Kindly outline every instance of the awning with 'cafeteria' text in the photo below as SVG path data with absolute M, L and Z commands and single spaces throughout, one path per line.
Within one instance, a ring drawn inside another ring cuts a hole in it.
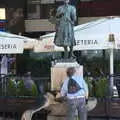
M 107 16 L 109 17 L 102 18 L 83 24 L 79 25 L 74 27 L 74 33 L 76 42 L 76 46 L 74 46 L 73 50 L 91 50 L 108 49 L 120 49 L 120 17 Z M 54 44 L 55 31 L 54 33 L 47 34 L 40 37 L 39 43 L 36 44 L 34 48 L 34 51 L 37 52 L 49 52 L 62 51 L 64 50 L 63 47 L 59 47 Z
M 0 54 L 10 54 L 23 53 L 24 47 L 24 41 L 21 39 L 13 38 L 11 39 L 9 38 L 5 39 L 7 38 L 3 39 L 5 38 L 0 38 Z

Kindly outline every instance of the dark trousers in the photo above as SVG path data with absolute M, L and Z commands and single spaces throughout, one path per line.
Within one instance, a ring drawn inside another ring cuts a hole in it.
M 67 120 L 76 120 L 76 112 L 77 110 L 78 119 L 81 120 L 87 120 L 87 113 L 86 106 L 86 102 L 85 98 L 76 98 L 72 99 L 68 99 L 67 104 L 68 108 L 67 115 Z

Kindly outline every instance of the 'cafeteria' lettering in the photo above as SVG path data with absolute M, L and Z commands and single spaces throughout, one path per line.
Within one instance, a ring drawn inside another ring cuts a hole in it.
M 77 40 L 76 43 L 77 41 L 77 45 L 89 45 L 94 44 L 98 44 L 97 40 Z
M 16 44 L 0 44 L 0 49 L 17 49 Z

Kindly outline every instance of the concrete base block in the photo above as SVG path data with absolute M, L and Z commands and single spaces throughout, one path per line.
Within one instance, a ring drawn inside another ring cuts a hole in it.
M 61 84 L 62 85 L 64 80 L 67 76 L 66 73 L 66 69 L 69 67 L 75 67 L 76 69 L 76 74 L 82 76 L 83 76 L 83 66 L 78 64 L 75 60 L 74 62 L 57 62 L 52 65 L 51 70 L 51 90 L 58 90 L 58 92 L 61 88 Z

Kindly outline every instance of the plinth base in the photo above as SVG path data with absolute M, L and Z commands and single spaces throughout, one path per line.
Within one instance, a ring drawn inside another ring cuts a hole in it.
M 81 75 L 79 76 L 83 76 L 83 66 L 78 64 L 76 60 L 74 59 L 59 59 L 61 60 L 56 60 L 52 62 L 51 73 L 51 90 L 55 90 L 59 91 L 60 90 L 64 80 L 67 78 L 66 71 L 67 68 L 70 67 L 75 67 L 76 69 L 76 74 Z
M 64 59 L 57 59 L 52 62 L 61 63 L 67 62 L 66 63 L 68 62 L 71 63 L 72 62 L 76 62 L 76 59 L 74 58 L 68 58 Z

